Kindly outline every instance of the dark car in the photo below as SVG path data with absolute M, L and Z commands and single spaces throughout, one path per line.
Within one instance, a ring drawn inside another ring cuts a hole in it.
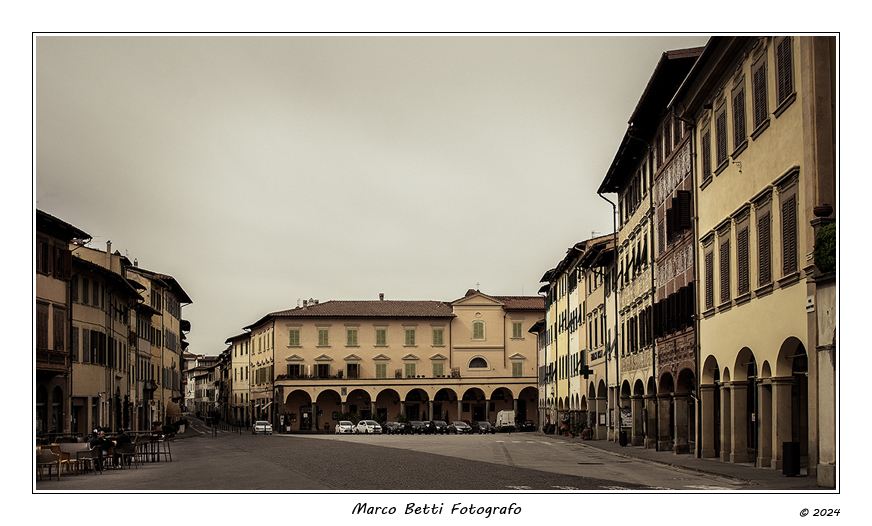
M 520 431 L 536 431 L 537 427 L 534 421 L 530 420 L 525 420 L 519 427 Z
M 401 423 L 397 422 L 385 422 L 382 424 L 383 434 L 402 434 L 403 427 Z
M 448 433 L 453 434 L 469 434 L 472 432 L 472 428 L 466 422 L 462 421 L 456 421 L 451 423 L 448 427 Z
M 426 424 L 422 421 L 410 421 L 409 423 L 410 427 L 409 432 L 411 434 L 423 434 L 426 429 Z
M 428 429 L 431 434 L 448 434 L 448 426 L 447 422 L 443 421 L 436 420 L 434 421 L 430 421 L 429 424 Z
M 473 426 L 473 430 L 479 434 L 494 434 L 496 431 L 495 427 L 487 421 L 478 421 Z

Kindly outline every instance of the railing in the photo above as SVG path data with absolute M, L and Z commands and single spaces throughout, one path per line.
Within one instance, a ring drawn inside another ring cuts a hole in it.
M 323 380 L 327 381 L 348 380 L 384 381 L 397 379 L 408 380 L 427 378 L 461 378 L 459 370 L 452 370 L 451 374 L 431 376 L 422 375 L 404 376 L 402 374 L 396 375 L 392 378 L 378 378 L 346 377 L 341 374 L 334 374 L 325 376 L 313 375 L 292 375 L 284 374 L 276 376 L 275 381 L 292 380 L 318 381 Z
M 64 351 L 58 351 L 46 349 L 37 349 L 35 357 L 36 359 L 37 368 L 41 370 L 47 369 L 64 372 L 69 368 L 69 355 Z

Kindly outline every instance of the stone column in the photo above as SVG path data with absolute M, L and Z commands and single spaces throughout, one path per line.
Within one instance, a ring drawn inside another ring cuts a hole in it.
M 458 399 L 457 404 L 457 421 L 462 420 L 462 400 Z
M 772 414 L 771 418 L 772 424 L 772 442 L 773 452 L 771 466 L 779 471 L 783 466 L 783 443 L 792 441 L 792 389 L 793 377 L 786 378 L 772 378 L 772 402 L 771 407 Z
M 817 484 L 823 487 L 836 488 L 836 423 L 835 388 L 836 384 L 835 373 L 835 345 L 826 345 L 817 347 L 817 359 L 818 385 L 817 394 L 818 436 L 818 449 L 819 457 L 817 467 Z M 810 384 L 809 389 L 809 396 L 815 396 Z M 810 429 L 814 424 L 810 422 Z
M 715 391 L 718 387 L 714 385 L 705 385 L 700 387 L 701 438 L 700 453 L 700 458 L 711 458 L 715 457 L 715 433 L 720 432 L 715 427 L 715 411 L 719 409 L 714 407 L 714 395 Z
M 402 399 L 400 402 L 400 414 L 406 416 L 405 402 Z
M 595 428 L 594 438 L 598 440 L 608 440 L 608 425 L 599 425 L 599 414 L 607 414 L 607 398 L 594 398 L 594 405 L 595 409 L 593 417 Z
M 732 427 L 731 434 L 730 462 L 735 463 L 744 463 L 749 461 L 747 435 L 748 437 L 748 422 L 747 401 L 748 381 L 740 381 L 738 382 L 732 382 L 730 387 L 732 412 L 730 422 Z
M 731 389 L 729 383 L 721 383 L 721 394 L 720 429 L 721 437 L 720 444 L 721 460 L 726 461 L 730 461 L 730 453 L 732 450 L 732 402 Z
M 312 426 L 312 430 L 318 430 L 319 426 L 318 415 L 318 409 L 316 403 L 313 401 L 311 405 L 312 411 L 312 420 L 311 418 Z
M 644 432 L 644 400 L 641 395 L 631 396 L 632 429 L 631 444 L 634 446 L 644 446 L 645 437 Z
M 657 395 L 658 410 L 657 441 L 657 451 L 667 451 L 672 450 L 673 446 L 672 430 L 670 426 L 670 414 L 672 410 L 672 396 L 669 392 L 668 394 Z
M 772 383 L 771 379 L 767 379 L 758 383 L 758 410 L 757 419 L 758 439 L 756 467 L 770 468 L 772 464 L 772 455 L 775 445 L 773 441 L 772 399 Z
M 371 400 L 370 405 L 371 414 L 371 418 L 376 421 L 376 402 L 373 400 Z
M 685 393 L 673 394 L 674 406 L 674 430 L 673 435 L 674 439 L 673 450 L 675 454 L 685 454 L 689 453 L 689 428 L 688 424 L 690 416 L 689 413 L 689 406 L 688 402 L 689 394 Z
M 655 394 L 644 395 L 644 404 L 647 415 L 645 441 L 644 445 L 646 449 L 657 449 L 657 431 L 658 427 L 657 416 L 657 395 Z

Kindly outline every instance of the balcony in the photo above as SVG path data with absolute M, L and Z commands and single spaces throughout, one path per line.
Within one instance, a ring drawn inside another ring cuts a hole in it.
M 65 373 L 69 371 L 69 355 L 64 351 L 60 351 L 45 349 L 36 349 L 36 369 L 39 371 L 46 371 L 61 374 Z

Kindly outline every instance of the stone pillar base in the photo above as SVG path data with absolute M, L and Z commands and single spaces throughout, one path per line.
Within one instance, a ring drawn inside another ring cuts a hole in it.
M 652 438 L 646 438 L 645 440 L 644 447 L 647 449 L 656 449 L 657 443 L 656 439 Z
M 686 454 L 690 453 L 690 451 L 689 444 L 685 443 L 683 444 L 675 444 L 673 447 L 673 452 L 676 454 Z
M 730 454 L 730 463 L 746 463 L 750 461 L 747 452 L 743 453 L 738 453 Z
M 712 448 L 708 449 L 704 449 L 701 451 L 700 458 L 714 458 L 716 457 L 715 450 Z
M 775 463 L 771 457 L 757 457 L 756 463 L 756 467 L 765 468 L 770 467 L 776 469 L 780 469 L 780 467 L 776 466 Z
M 835 464 L 817 464 L 817 484 L 822 487 L 835 488 L 836 486 L 836 468 Z

